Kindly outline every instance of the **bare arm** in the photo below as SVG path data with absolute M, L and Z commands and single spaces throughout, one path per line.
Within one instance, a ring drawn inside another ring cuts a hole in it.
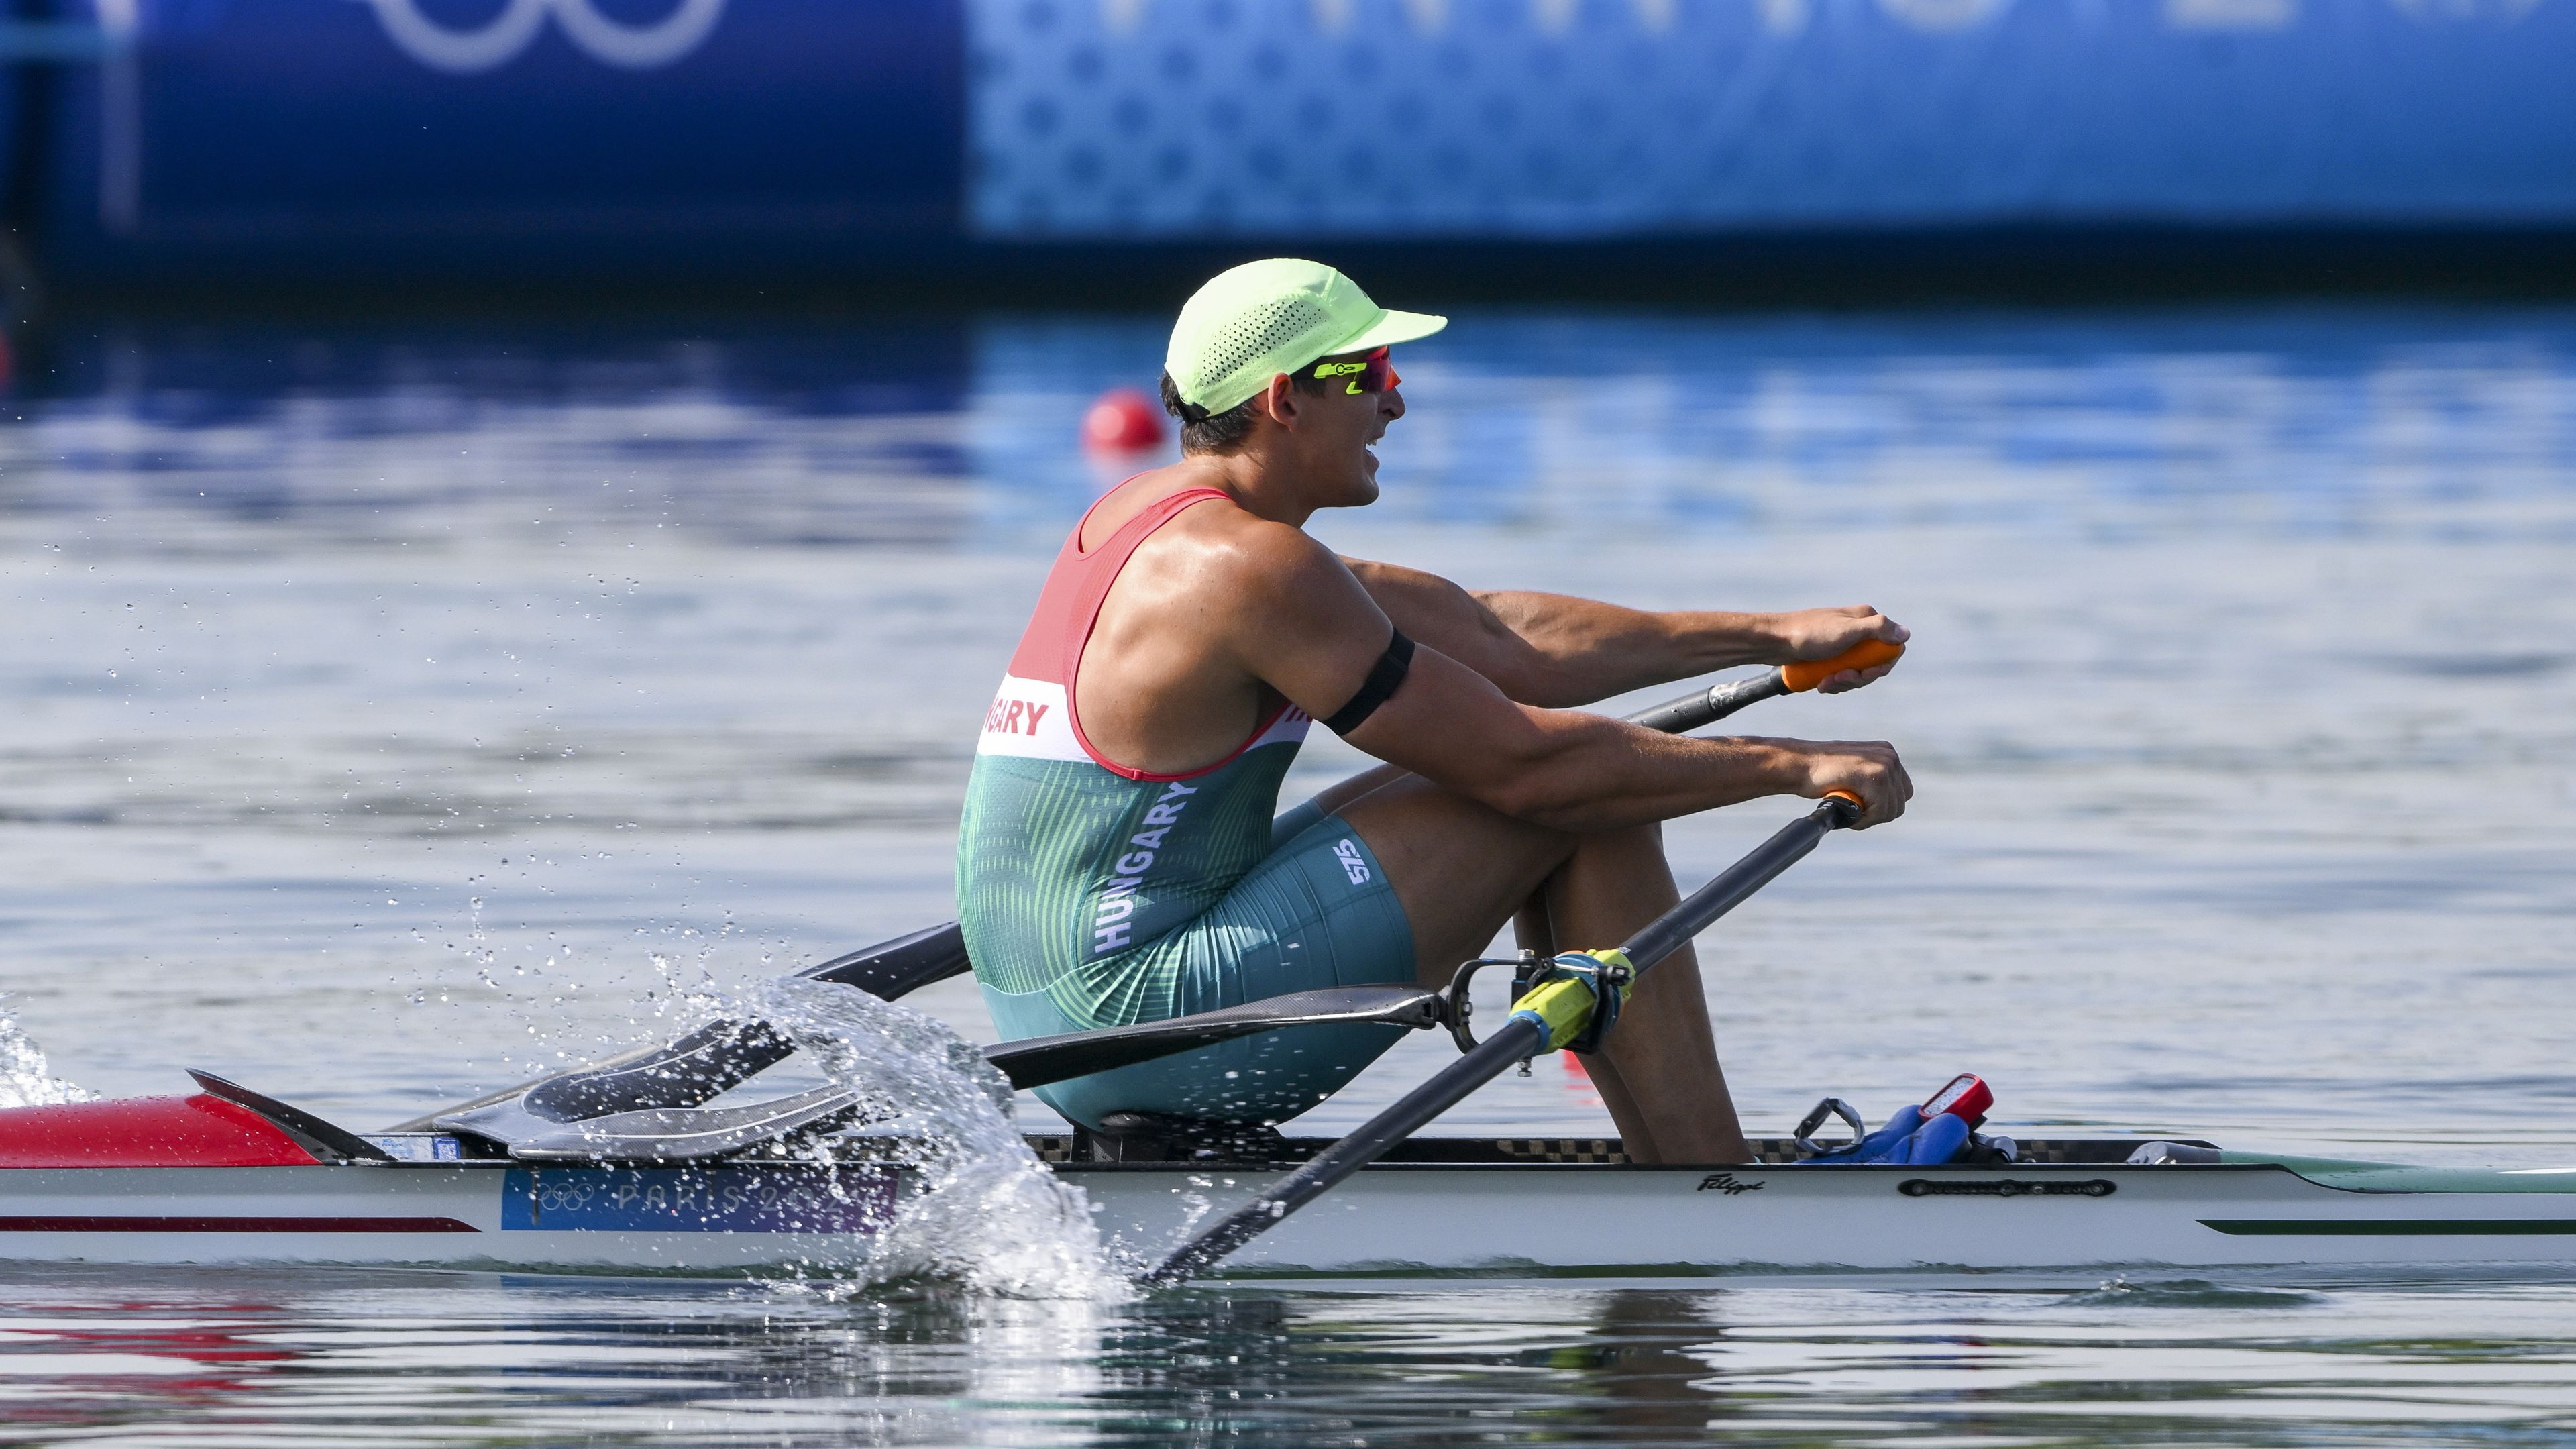
M 1569 831 L 1592 831 L 1657 821 L 1767 795 L 1819 796 L 1836 788 L 1855 790 L 1866 802 L 1863 825 L 1900 815 L 1911 788 L 1891 747 L 1878 743 L 1674 737 L 1593 715 L 1516 703 L 1482 672 L 1450 656 L 1440 642 L 1417 636 L 1422 646 L 1402 687 L 1348 738 L 1367 752 L 1517 818 Z M 1359 579 L 1318 546 L 1300 557 L 1297 542 L 1273 537 L 1250 565 L 1259 576 L 1246 582 L 1261 598 L 1229 643 L 1243 666 L 1318 718 L 1332 714 L 1351 698 L 1384 648 L 1392 624 Z
M 1651 613 L 1569 596 L 1517 591 L 1473 593 L 1428 572 L 1361 560 L 1344 561 L 1382 611 L 1410 636 L 1484 676 L 1513 701 L 1556 708 L 1574 707 L 1637 688 L 1746 664 L 1774 664 L 1830 657 L 1870 637 L 1902 642 L 1905 628 L 1864 606 L 1769 614 L 1694 611 Z M 1881 677 L 1892 665 L 1834 676 L 1823 688 L 1836 693 Z
M 1834 789 L 1852 790 L 1865 801 L 1862 828 L 1900 816 L 1912 789 L 1893 748 L 1883 742 L 1814 742 L 1778 739 L 1671 736 L 1590 713 L 1542 709 L 1505 700 L 1488 680 L 1435 652 L 1424 648 L 1404 686 L 1349 737 L 1353 745 L 1520 819 L 1566 831 L 1596 831 L 1659 821 L 1773 794 L 1817 798 Z

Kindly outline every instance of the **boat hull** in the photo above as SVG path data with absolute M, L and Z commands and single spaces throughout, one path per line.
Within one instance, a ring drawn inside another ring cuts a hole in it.
M 2279 1164 L 2040 1164 L 1997 1168 L 1803 1167 L 1668 1168 L 1605 1162 L 1378 1163 L 1250 1245 L 1228 1265 L 1228 1275 L 1371 1274 L 1691 1275 L 1736 1272 L 2292 1267 L 2349 1268 L 2576 1265 L 2576 1178 L 2451 1172 L 2425 1190 L 2336 1187 Z M 903 1169 L 875 1164 L 734 1163 L 698 1168 L 442 1162 L 311 1166 L 27 1168 L 0 1170 L 0 1260 L 95 1263 L 407 1265 L 579 1272 L 710 1274 L 858 1271 L 911 1190 Z M 1160 1164 L 1060 1163 L 1052 1169 L 1087 1195 L 1116 1248 L 1146 1259 L 1278 1177 L 1279 1170 Z
M 2034 1270 L 2121 1266 L 2205 1268 L 2283 1265 L 2337 1267 L 2576 1263 L 2576 1197 L 2525 1192 L 2363 1193 L 2328 1187 L 2276 1166 L 2073 1166 L 1982 1169 L 1745 1167 L 1720 1170 L 1565 1164 L 1495 1167 L 1407 1164 L 1368 1169 L 1236 1254 L 1234 1274 L 1511 1270 L 1563 1275 L 1787 1271 Z M 1221 1211 L 1276 1175 L 1213 1174 L 1213 1190 L 1172 1183 L 1167 1174 L 1091 1170 L 1071 1174 L 1137 1248 L 1174 1242 L 1202 1200 Z

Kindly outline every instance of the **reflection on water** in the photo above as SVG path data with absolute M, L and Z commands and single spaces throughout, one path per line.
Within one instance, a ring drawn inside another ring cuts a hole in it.
M 2557 1442 L 2576 1422 L 2576 1349 L 2559 1302 L 2512 1286 L 2476 1283 L 2241 1292 L 1750 1284 L 1720 1288 L 1486 1287 L 1385 1294 L 1176 1293 L 1121 1307 L 891 1295 L 846 1302 L 799 1290 L 429 1274 L 47 1271 L 0 1289 L 0 1426 L 25 1442 L 384 1444 L 937 1444 L 1700 1443 L 2067 1443 L 2256 1445 Z
M 2518 1165 L 2576 1161 L 2576 1081 L 2566 1070 L 2576 731 L 2576 317 L 2530 311 L 1722 319 L 1561 312 L 1471 315 L 1403 360 L 1411 412 L 1387 438 L 1382 505 L 1317 523 L 1334 545 L 1495 586 L 1567 589 L 1665 608 L 1876 602 L 1918 631 L 1897 678 L 1857 696 L 1765 703 L 1746 729 L 1896 740 L 1922 792 L 1900 826 L 1832 841 L 1703 944 L 1729 1076 L 1761 1131 L 1834 1092 L 1877 1115 L 1967 1068 L 1994 1081 L 2006 1130 L 2105 1125 L 2288 1148 Z M 1103 385 L 1150 383 L 1161 347 L 1154 319 L 992 318 L 737 331 L 99 329 L 36 359 L 0 435 L 0 989 L 52 1074 L 109 1093 L 173 1090 L 199 1064 L 366 1127 L 649 1035 L 788 966 L 941 919 L 970 736 L 1062 529 L 1119 467 L 1071 448 L 1078 412 Z M 1416 1294 L 1248 1291 L 1106 1306 L 469 1277 L 98 1273 L 0 1277 L 7 1414 L 20 1437 L 516 1442 L 1645 1441 L 1705 1438 L 2279 1443 L 2555 1439 L 2567 1430 L 2565 1288 L 2491 1285 L 1704 1285 L 1673 1291 L 1483 1285 Z M 1598 1096 L 1545 1062 L 1464 1104 L 1449 1125 L 1597 1132 Z M 1778 820 L 1758 803 L 1667 831 L 1686 880 L 1723 865 Z M 1443 1059 L 1416 1038 L 1307 1121 L 1346 1126 Z M 974 1040 L 991 1035 L 971 987 L 950 983 L 915 1001 Z M 1357 758 L 1319 738 L 1291 784 L 1317 787 Z
M 956 539 L 968 338 L 959 328 L 886 329 L 838 343 L 766 338 L 736 343 L 553 333 L 346 339 L 236 332 L 213 336 L 121 333 L 67 340 L 54 350 L 0 456 L 12 482 L 9 512 L 83 521 L 96 541 L 172 554 L 287 545 L 420 546 L 474 534 L 541 547 L 608 522 L 643 531 L 695 534 L 743 545 L 946 544 Z
M 1381 522 L 1620 530 L 2004 529 L 2100 540 L 2246 530 L 2289 536 L 2459 537 L 2538 527 L 2562 541 L 2576 432 L 2567 377 L 2576 316 L 2287 312 L 2247 315 L 1728 322 L 1587 314 L 1472 315 L 1404 361 L 1413 414 L 1393 434 Z M 0 437 L 1 510 L 52 543 L 185 554 L 230 548 L 598 545 L 664 536 L 732 547 L 953 548 L 1048 535 L 1111 475 L 1070 447 L 1066 421 L 1107 384 L 1150 385 L 1163 349 L 1158 322 L 967 320 L 794 333 L 477 332 L 393 336 L 115 329 L 60 341 L 25 381 L 18 424 Z

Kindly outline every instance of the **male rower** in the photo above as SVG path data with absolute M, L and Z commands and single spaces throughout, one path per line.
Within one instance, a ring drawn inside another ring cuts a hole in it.
M 1863 829 L 1901 814 L 1912 787 L 1889 744 L 1669 736 L 1575 708 L 1615 694 L 1732 666 L 1830 658 L 1867 639 L 1903 641 L 1905 629 L 1865 605 L 1782 614 L 1648 613 L 1547 593 L 1471 591 L 1412 568 L 1339 557 L 1302 530 L 1317 509 L 1365 506 L 1379 496 L 1373 443 L 1406 411 L 1388 349 L 1441 331 L 1446 318 L 1380 308 L 1347 277 L 1316 262 L 1276 259 L 1234 267 L 1203 286 L 1181 310 L 1167 354 L 1163 402 L 1183 422 L 1181 461 L 1133 477 L 1100 497 L 1065 541 L 983 726 L 962 824 L 957 890 L 966 943 L 994 1021 L 1010 1039 L 1152 1021 L 1300 990 L 1389 982 L 1440 985 L 1517 915 L 1523 943 L 1545 951 L 1612 945 L 1677 901 L 1658 822 L 1762 796 L 1857 793 Z M 1339 1025 L 1283 1030 L 1037 1089 L 1063 1115 L 1094 1130 L 1119 1112 L 1242 1124 L 1293 1118 L 1341 1087 L 1402 1034 L 1395 1027 Z M 1696 962 L 1687 947 L 1641 981 L 1589 1071 L 1636 1161 L 1729 1163 L 1751 1159 L 1721 1073 Z M 1312 719 L 1386 763 L 1276 818 L 1276 792 Z M 1835 692 L 1879 678 L 1884 666 L 1827 680 Z

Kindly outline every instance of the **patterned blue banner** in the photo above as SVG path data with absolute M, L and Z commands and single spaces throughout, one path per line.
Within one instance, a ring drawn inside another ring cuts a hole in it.
M 2566 100 L 2576 0 L 70 0 L 59 33 L 82 43 L 49 84 L 32 88 L 0 155 L 33 202 L 22 238 L 60 281 L 243 274 L 380 284 L 395 274 L 556 276 L 592 285 L 622 267 L 698 279 L 944 264 L 949 241 L 1435 240 L 1617 238 L 1997 226 L 2464 227 L 2576 223 L 2576 107 Z
M 2565 0 L 968 0 L 968 217 L 977 235 L 1025 239 L 1230 236 L 1599 237 L 1743 230 L 2055 222 L 2474 223 L 2576 220 L 2576 115 L 2565 77 L 2576 48 L 2576 4 Z

